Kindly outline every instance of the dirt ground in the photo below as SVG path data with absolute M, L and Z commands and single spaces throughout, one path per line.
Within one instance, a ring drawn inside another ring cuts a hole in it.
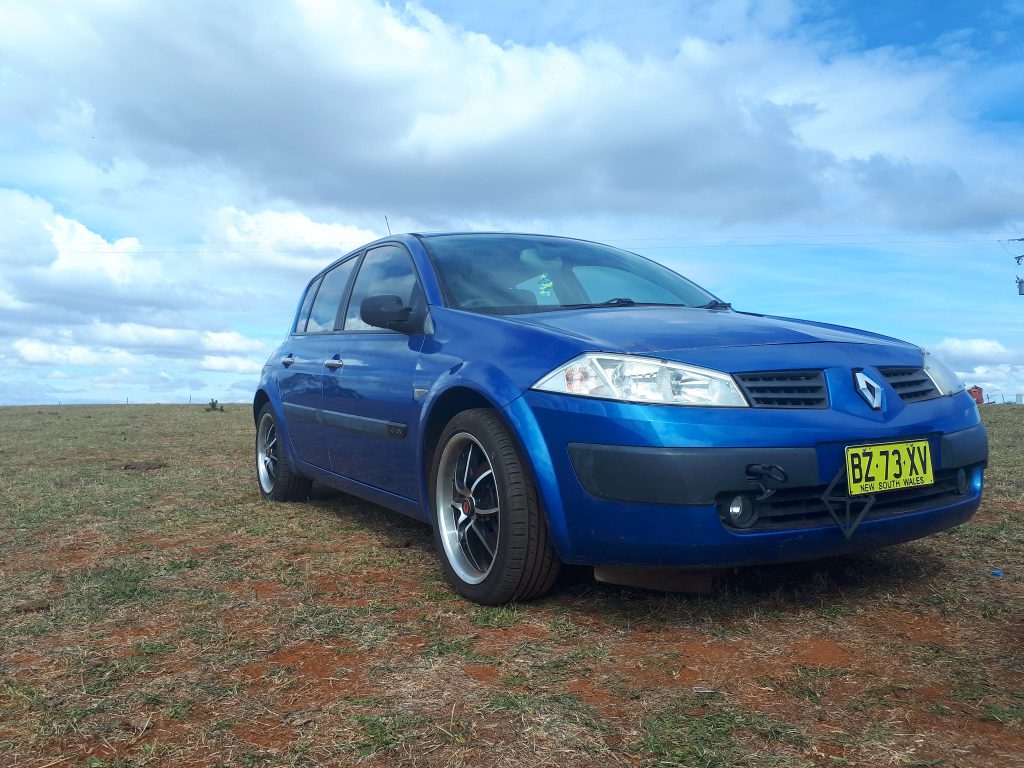
M 428 766 L 1024 766 L 1024 643 L 1022 597 L 1024 557 L 1024 407 L 984 406 L 993 452 L 984 507 L 969 524 L 930 539 L 863 556 L 734 572 L 709 595 L 687 596 L 612 587 L 572 573 L 547 600 L 503 608 L 480 608 L 454 597 L 441 577 L 428 528 L 353 498 L 318 488 L 308 504 L 261 504 L 250 464 L 253 427 L 249 408 L 229 405 L 224 413 L 183 406 L 69 406 L 0 409 L 0 764 L 4 766 Z

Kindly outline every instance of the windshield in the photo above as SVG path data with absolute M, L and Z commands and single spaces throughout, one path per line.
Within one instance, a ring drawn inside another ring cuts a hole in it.
M 448 304 L 454 308 L 491 314 L 508 314 L 596 306 L 625 306 L 651 304 L 696 307 L 715 301 L 715 297 L 669 269 L 635 254 L 591 242 L 539 236 L 494 234 L 427 235 L 421 239 L 431 256 Z

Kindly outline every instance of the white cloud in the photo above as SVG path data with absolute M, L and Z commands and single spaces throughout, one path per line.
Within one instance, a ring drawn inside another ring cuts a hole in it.
M 212 332 L 208 331 L 202 334 L 201 346 L 204 350 L 241 353 L 261 352 L 268 346 L 263 341 L 246 337 L 236 331 L 220 332 Z
M 1017 394 L 1024 394 L 1024 365 L 985 365 L 975 367 L 962 373 L 967 386 L 980 386 L 986 396 L 1002 395 L 1008 399 L 1014 398 Z M 995 398 L 998 402 L 1001 398 Z
M 13 347 L 22 360 L 28 363 L 38 365 L 66 366 L 79 367 L 83 366 L 136 365 L 142 362 L 138 356 L 115 348 L 95 348 L 73 344 L 53 344 L 26 338 L 13 341 Z
M 72 335 L 94 343 L 112 344 L 124 347 L 152 351 L 164 349 L 185 349 L 190 344 L 197 343 L 200 337 L 198 332 L 172 328 L 166 328 L 136 323 L 107 323 L 99 321 L 72 329 Z
M 246 336 L 236 331 L 205 331 L 177 328 L 168 328 L 137 323 L 124 323 L 114 324 L 95 321 L 89 324 L 69 329 L 69 337 L 86 342 L 108 344 L 156 354 L 170 354 L 183 358 L 200 356 L 203 352 L 242 353 L 263 352 L 267 347 L 266 342 Z
M 26 308 L 28 305 L 20 301 L 11 294 L 1 288 L 0 289 L 0 309 L 11 310 L 17 310 Z
M 133 371 L 121 379 L 98 370 L 106 385 L 185 395 L 222 389 L 238 373 L 253 374 L 285 329 L 305 281 L 337 256 L 384 233 L 384 214 L 397 231 L 487 226 L 602 237 L 674 262 L 755 310 L 775 306 L 789 315 L 814 314 L 919 340 L 959 334 L 931 346 L 960 370 L 991 369 L 991 377 L 1018 375 L 1024 338 L 1018 305 L 999 292 L 1012 285 L 1012 273 L 983 262 L 992 242 L 945 251 L 883 248 L 844 259 L 836 250 L 737 252 L 666 249 L 649 238 L 765 232 L 832 233 L 1006 229 L 1024 225 L 1024 179 L 1010 172 L 1024 159 L 1018 113 L 1008 112 L 1020 58 L 978 57 L 968 33 L 947 36 L 931 47 L 862 49 L 844 24 L 801 25 L 805 6 L 788 2 L 651 2 L 641 15 L 630 3 L 546 2 L 526 11 L 484 4 L 476 12 L 489 37 L 418 6 L 359 0 L 297 0 L 271 14 L 231 0 L 214 14 L 203 3 L 110 3 L 105 0 L 7 0 L 0 11 L 0 320 L 1 375 L 33 374 L 56 355 L 70 365 Z
M 205 355 L 200 362 L 198 367 L 202 370 L 241 373 L 256 373 L 262 369 L 262 363 L 256 362 L 251 359 L 239 356 L 213 355 Z
M 136 237 L 122 238 L 112 242 L 108 242 L 78 222 L 57 214 L 51 222 L 44 222 L 44 226 L 51 236 L 58 257 L 49 268 L 55 273 L 100 272 L 115 283 L 156 282 L 161 276 L 161 264 L 153 259 L 140 259 L 135 257 L 141 245 Z
M 1024 360 L 1024 351 L 1012 352 L 1000 342 L 993 339 L 975 338 L 964 339 L 956 338 L 945 338 L 940 342 L 931 346 L 930 351 L 934 352 L 950 365 L 963 368 L 988 365 L 1003 365 Z
M 212 258 L 246 266 L 267 265 L 307 274 L 318 270 L 331 260 L 362 244 L 377 239 L 380 235 L 370 230 L 350 225 L 315 221 L 304 213 L 293 211 L 266 210 L 252 213 L 229 206 L 218 211 L 211 237 L 216 251 Z
M 960 96 L 972 54 L 946 51 L 943 58 L 895 48 L 864 52 L 843 47 L 845 42 L 809 37 L 796 27 L 800 16 L 793 4 L 706 3 L 674 16 L 676 46 L 651 56 L 629 55 L 617 46 L 584 37 L 573 45 L 517 45 L 458 28 L 415 4 L 400 8 L 365 0 L 296 0 L 290 13 L 205 13 L 196 4 L 118 5 L 84 2 L 69 10 L 65 4 L 14 1 L 18 23 L 0 31 L 14 88 L 25 97 L 11 101 L 37 130 L 103 165 L 141 161 L 156 169 L 208 167 L 243 181 L 254 197 L 285 197 L 306 207 L 329 206 L 428 220 L 440 214 L 527 216 L 608 211 L 683 216 L 714 222 L 821 221 L 822 216 L 878 225 L 932 226 L 936 199 L 958 227 L 999 225 L 1020 215 L 1024 184 L 1004 171 L 1019 157 L 1020 146 L 965 120 Z M 216 58 L 207 57 L 203 41 L 217 40 Z M 262 240 L 261 221 L 243 237 Z M 167 34 L 168 29 L 190 29 L 189 38 Z

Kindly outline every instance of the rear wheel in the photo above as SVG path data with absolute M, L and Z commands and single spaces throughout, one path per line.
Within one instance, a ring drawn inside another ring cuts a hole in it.
M 459 594 L 475 602 L 492 605 L 538 597 L 550 589 L 559 572 L 560 564 L 551 542 L 545 519 L 539 507 L 536 489 L 508 431 L 491 409 L 473 409 L 457 414 L 445 428 L 438 443 L 431 475 L 435 542 L 448 581 Z
M 257 478 L 262 498 L 275 501 L 303 501 L 308 497 L 312 481 L 298 474 L 291 468 L 281 440 L 272 406 L 268 402 L 261 411 L 257 423 L 256 443 L 255 447 Z

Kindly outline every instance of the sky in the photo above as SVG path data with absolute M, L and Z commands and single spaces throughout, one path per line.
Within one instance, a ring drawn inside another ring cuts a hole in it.
M 1024 0 L 868 2 L 544 0 L 538 2 L 294 0 L 259 5 L 240 1 L 0 0 L 0 404 L 249 401 L 263 362 L 284 337 L 301 292 L 314 272 L 361 244 L 392 231 L 480 230 L 527 231 L 594 239 L 647 255 L 678 270 L 742 310 L 839 323 L 894 335 L 930 349 L 997 400 L 1024 392 L 1024 297 L 1017 293 L 1015 255 L 1023 254 L 1024 200 Z

